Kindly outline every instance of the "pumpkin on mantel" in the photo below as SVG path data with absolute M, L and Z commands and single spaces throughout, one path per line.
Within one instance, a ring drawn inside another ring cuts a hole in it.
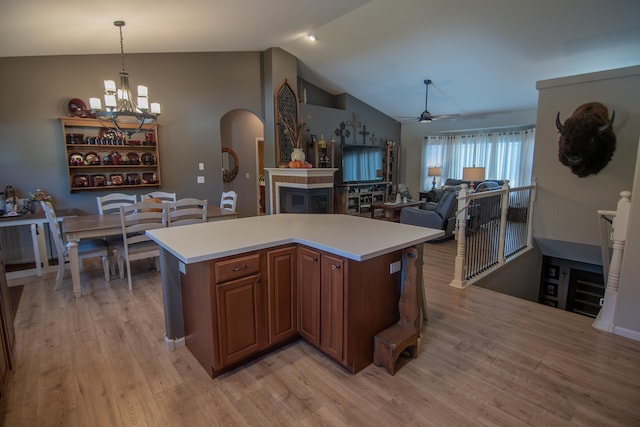
M 291 160 L 288 165 L 289 165 L 289 168 L 302 168 L 302 162 L 298 160 Z

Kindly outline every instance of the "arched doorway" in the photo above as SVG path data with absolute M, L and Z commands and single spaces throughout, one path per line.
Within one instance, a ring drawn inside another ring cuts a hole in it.
M 236 210 L 241 218 L 259 215 L 259 165 L 264 163 L 259 157 L 264 152 L 257 149 L 257 141 L 262 141 L 264 137 L 264 125 L 262 119 L 250 111 L 242 109 L 235 109 L 224 114 L 220 120 L 221 148 L 230 148 L 236 153 L 239 163 L 239 168 L 236 178 L 229 182 L 223 182 L 223 191 L 235 191 L 238 195 Z

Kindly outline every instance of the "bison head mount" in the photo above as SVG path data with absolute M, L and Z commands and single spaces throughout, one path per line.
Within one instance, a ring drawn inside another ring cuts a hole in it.
M 596 174 L 606 166 L 611 159 L 616 147 L 616 137 L 612 129 L 612 125 L 615 117 L 615 111 L 609 116 L 607 107 L 597 102 L 592 102 L 580 105 L 562 125 L 559 111 L 556 118 L 556 126 L 560 134 L 559 143 L 559 159 L 562 164 L 569 167 L 572 173 L 580 177 Z

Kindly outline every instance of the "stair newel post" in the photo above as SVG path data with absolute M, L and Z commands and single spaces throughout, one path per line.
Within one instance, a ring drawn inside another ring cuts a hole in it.
M 527 218 L 527 247 L 531 248 L 534 246 L 533 241 L 533 228 L 534 208 L 536 200 L 537 194 L 537 178 L 533 178 L 532 186 L 529 203 L 529 208 Z
M 629 216 L 631 191 L 624 191 L 620 193 L 621 199 L 618 201 L 616 213 L 612 225 L 613 230 L 611 238 L 612 242 L 612 254 L 606 284 L 604 299 L 604 303 L 593 325 L 597 329 L 613 332 L 614 326 L 614 320 L 623 254 L 626 241 L 627 228 Z
M 454 269 L 454 277 L 450 285 L 453 287 L 462 288 L 466 286 L 466 281 L 464 277 L 466 244 L 466 231 L 468 212 L 468 197 L 469 193 L 468 189 L 468 185 L 463 183 L 457 197 L 458 199 L 458 207 L 456 215 L 456 232 L 457 248 Z
M 501 204 L 500 227 L 499 231 L 498 254 L 498 263 L 501 265 L 505 263 L 505 258 L 504 254 L 505 250 L 506 234 L 507 217 L 509 205 L 509 180 L 504 180 L 504 182 L 501 191 Z

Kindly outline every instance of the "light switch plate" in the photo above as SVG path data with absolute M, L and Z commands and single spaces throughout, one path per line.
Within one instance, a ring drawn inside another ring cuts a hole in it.
M 205 183 L 205 177 L 203 176 L 197 176 L 197 182 L 198 184 L 202 184 Z
M 401 261 L 397 261 L 390 264 L 390 274 L 392 274 L 400 271 L 401 269 Z
M 204 163 L 202 162 L 201 161 L 198 165 L 199 170 L 202 171 L 205 169 Z

